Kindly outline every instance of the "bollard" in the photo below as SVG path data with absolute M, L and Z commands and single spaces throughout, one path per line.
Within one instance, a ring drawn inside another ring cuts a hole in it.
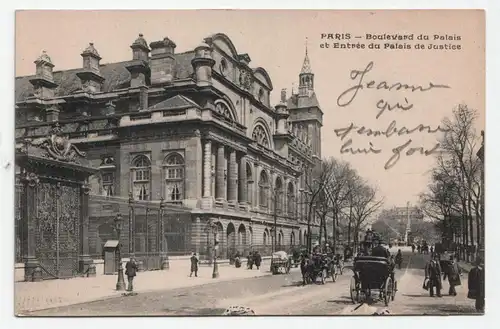
M 93 264 L 89 264 L 89 265 L 87 273 L 87 277 L 96 277 L 96 266 Z
M 43 281 L 42 272 L 42 270 L 40 266 L 38 264 L 33 271 L 32 276 L 32 282 L 39 282 Z
M 161 265 L 161 270 L 169 270 L 170 266 L 169 265 L 169 261 L 168 256 L 162 260 Z

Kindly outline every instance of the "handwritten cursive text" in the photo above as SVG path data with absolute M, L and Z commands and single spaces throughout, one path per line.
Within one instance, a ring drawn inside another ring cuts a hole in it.
M 384 167 L 385 170 L 389 170 L 399 161 L 404 150 L 407 149 L 405 153 L 408 157 L 416 153 L 427 156 L 438 152 L 438 149 L 441 143 L 436 143 L 432 149 L 425 149 L 422 147 L 418 147 L 406 148 L 413 142 L 410 138 L 408 141 L 392 150 L 393 154 L 392 155 L 385 164 Z
M 381 152 L 381 149 L 376 149 L 371 142 L 369 143 L 370 147 L 371 148 L 365 149 L 354 149 L 351 147 L 352 143 L 352 139 L 350 139 L 344 143 L 341 147 L 340 152 L 342 154 L 349 153 L 354 155 L 359 154 L 371 154 L 369 153 L 377 154 Z
M 386 81 L 377 82 L 373 80 L 368 82 L 364 82 L 365 75 L 373 69 L 374 65 L 373 61 L 368 64 L 364 70 L 351 70 L 350 75 L 350 80 L 356 81 L 355 85 L 350 87 L 339 95 L 337 99 L 337 105 L 340 107 L 345 107 L 350 105 L 356 97 L 359 91 L 365 88 L 368 89 L 384 90 L 393 91 L 408 90 L 412 92 L 424 92 L 439 88 L 451 88 L 447 85 L 430 83 L 426 87 L 419 85 L 410 85 L 399 82 L 389 83 Z
M 447 132 L 450 130 L 439 126 L 432 128 L 431 126 L 420 124 L 414 128 L 408 129 L 407 127 L 403 126 L 399 128 L 397 127 L 397 123 L 394 119 L 385 130 L 374 130 L 370 128 L 363 126 L 359 127 L 354 125 L 354 123 L 350 123 L 348 127 L 336 129 L 334 131 L 337 137 L 343 140 L 352 132 L 356 133 L 359 135 L 371 136 L 375 137 L 384 136 L 388 138 L 392 136 L 398 136 L 409 135 L 417 132 L 421 133 L 425 133 L 432 134 L 439 132 Z

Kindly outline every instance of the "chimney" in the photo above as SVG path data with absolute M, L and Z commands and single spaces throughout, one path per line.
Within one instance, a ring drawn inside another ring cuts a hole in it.
M 133 49 L 133 61 L 129 63 L 125 68 L 130 72 L 131 76 L 130 86 L 133 88 L 149 85 L 151 77 L 151 73 L 148 61 L 150 51 L 144 38 L 142 34 L 139 34 L 139 36 L 130 47 Z
M 149 54 L 150 50 L 145 39 L 144 40 L 143 34 L 139 34 L 139 36 L 130 47 L 133 51 L 133 60 L 137 60 L 148 61 L 149 57 Z
M 89 93 L 93 93 L 101 91 L 102 84 L 105 79 L 100 73 L 99 67 L 101 58 L 93 43 L 89 43 L 89 46 L 83 51 L 81 55 L 83 59 L 83 70 L 75 74 L 80 78 L 83 91 Z
M 44 50 L 41 55 L 37 59 L 34 63 L 36 64 L 36 73 L 35 78 L 31 79 L 30 82 L 34 88 L 34 94 L 36 98 L 45 99 L 49 99 L 54 97 L 55 93 L 55 89 L 58 85 L 54 82 L 53 77 L 53 69 L 54 65 L 50 58 Z
M 174 73 L 175 59 L 174 55 L 176 46 L 174 42 L 167 37 L 162 40 L 153 42 L 150 44 L 151 50 L 151 54 L 150 65 L 152 74 L 151 75 L 151 83 L 154 84 L 168 83 L 172 81 Z

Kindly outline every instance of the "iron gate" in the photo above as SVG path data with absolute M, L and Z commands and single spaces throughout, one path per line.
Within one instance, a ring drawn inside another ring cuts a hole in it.
M 142 262 L 144 270 L 157 270 L 161 269 L 161 263 L 159 246 L 160 232 L 158 216 L 160 212 L 154 209 L 145 208 L 145 215 L 136 215 L 135 222 L 136 233 L 135 256 L 137 260 Z
M 75 184 L 56 184 L 44 181 L 39 186 L 37 196 L 37 204 L 38 214 L 37 219 L 36 250 L 36 254 L 41 266 L 43 279 L 66 278 L 77 276 L 78 270 L 79 236 L 80 190 L 79 186 Z

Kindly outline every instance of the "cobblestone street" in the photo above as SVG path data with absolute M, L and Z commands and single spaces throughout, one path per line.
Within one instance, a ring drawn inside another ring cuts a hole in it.
M 81 316 L 98 315 L 102 316 L 125 315 L 163 315 L 168 316 L 191 315 L 217 315 L 222 313 L 225 308 L 232 305 L 239 305 L 252 308 L 259 315 L 330 315 L 349 314 L 359 305 L 353 305 L 349 296 L 349 288 L 351 272 L 348 267 L 335 283 L 330 280 L 324 285 L 318 284 L 302 286 L 299 269 L 293 269 L 289 275 L 266 276 L 227 281 L 174 289 L 159 289 L 153 292 L 140 292 L 135 296 L 114 298 L 64 307 L 54 308 L 25 314 L 39 316 L 64 315 Z M 443 298 L 430 298 L 427 291 L 421 290 L 424 277 L 423 268 L 429 256 L 410 253 L 406 250 L 402 269 L 397 271 L 398 291 L 395 299 L 387 308 L 391 314 L 419 315 L 424 314 L 441 315 L 462 313 L 475 314 L 474 301 L 466 298 L 467 288 L 466 272 L 462 278 L 462 286 L 457 287 L 458 297 L 447 296 L 448 282 L 443 283 Z M 385 308 L 383 302 L 376 302 L 372 307 Z M 250 272 L 245 269 L 237 269 L 243 272 Z M 266 266 L 261 270 L 267 270 Z

